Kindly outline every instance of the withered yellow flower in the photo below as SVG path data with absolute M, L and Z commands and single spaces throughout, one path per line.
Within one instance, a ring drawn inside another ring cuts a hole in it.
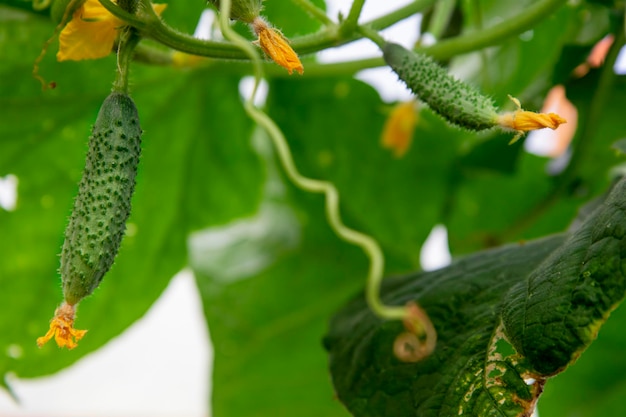
M 498 124 L 504 128 L 516 131 L 517 135 L 512 139 L 510 143 L 516 142 L 525 132 L 545 128 L 556 129 L 560 125 L 567 122 L 564 118 L 554 113 L 537 113 L 523 110 L 518 99 L 510 96 L 508 97 L 518 106 L 516 111 L 499 115 L 498 120 Z
M 397 104 L 392 110 L 385 123 L 381 137 L 381 145 L 385 148 L 392 150 L 395 157 L 399 158 L 405 155 L 411 144 L 416 126 L 418 121 L 417 102 L 414 100 Z
M 98 0 L 86 0 L 84 4 L 75 11 L 70 22 L 64 27 L 59 36 L 60 47 L 57 56 L 57 61 L 95 59 L 108 56 L 111 52 L 120 28 L 124 26 L 124 22 L 113 15 L 101 5 Z M 167 5 L 163 4 L 152 4 L 155 12 L 160 15 Z
M 78 330 L 73 328 L 73 325 L 75 317 L 75 306 L 70 305 L 65 302 L 63 302 L 60 307 L 55 310 L 55 315 L 51 321 L 49 330 L 45 335 L 37 339 L 37 344 L 40 348 L 46 343 L 54 337 L 57 344 L 60 348 L 65 347 L 69 349 L 73 349 L 77 346 L 77 342 L 83 338 L 87 331 L 88 330 Z
M 294 50 L 291 47 L 287 38 L 279 31 L 269 26 L 261 17 L 257 17 L 251 24 L 254 32 L 259 38 L 254 43 L 260 46 L 267 56 L 279 65 L 287 69 L 290 75 L 294 70 L 303 75 L 304 70 L 303 66 Z

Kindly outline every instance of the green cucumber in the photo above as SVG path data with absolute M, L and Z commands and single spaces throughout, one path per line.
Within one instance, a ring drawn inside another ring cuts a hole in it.
M 106 98 L 101 107 L 90 138 L 85 167 L 69 223 L 65 232 L 65 239 L 62 250 L 60 271 L 62 276 L 64 298 L 68 304 L 74 305 L 94 291 L 113 264 L 125 232 L 126 223 L 131 210 L 131 200 L 135 185 L 135 180 L 141 149 L 141 131 L 137 110 L 133 101 L 128 95 L 118 92 L 113 92 Z
M 478 131 L 488 129 L 498 125 L 498 116 L 497 109 L 490 98 L 482 94 L 473 86 L 456 79 L 427 55 L 410 51 L 400 45 L 393 43 L 386 43 L 383 49 L 383 57 L 386 62 L 415 94 L 435 112 L 451 123 L 464 128 Z

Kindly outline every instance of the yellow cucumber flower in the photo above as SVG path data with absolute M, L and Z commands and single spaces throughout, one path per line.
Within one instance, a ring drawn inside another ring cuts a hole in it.
M 403 157 L 410 147 L 418 120 L 417 103 L 414 99 L 407 102 L 399 103 L 392 109 L 390 114 L 385 123 L 381 137 L 381 144 L 383 147 L 391 150 L 396 158 Z
M 57 56 L 57 61 L 73 60 L 96 59 L 108 56 L 112 51 L 119 29 L 126 24 L 113 15 L 101 5 L 98 0 L 86 0 L 84 4 L 75 11 L 70 22 L 64 27 L 59 36 L 60 47 Z M 167 5 L 163 4 L 153 4 L 154 11 L 160 15 Z
M 73 328 L 73 325 L 75 317 L 75 306 L 63 302 L 60 307 L 56 309 L 55 314 L 50 323 L 50 327 L 45 336 L 37 338 L 37 344 L 40 348 L 46 343 L 54 337 L 57 344 L 60 348 L 65 347 L 69 349 L 73 349 L 77 346 L 77 342 L 83 338 L 87 331 L 88 330 L 78 330 Z
M 291 47 L 287 38 L 279 31 L 271 27 L 261 18 L 257 17 L 251 24 L 254 32 L 259 38 L 254 43 L 260 46 L 267 56 L 279 65 L 287 69 L 290 75 L 294 70 L 303 75 L 304 69 L 296 53 Z
M 511 113 L 505 113 L 498 116 L 498 123 L 500 126 L 517 132 L 516 136 L 512 139 L 510 143 L 514 143 L 526 132 L 539 129 L 548 128 L 555 130 L 560 125 L 567 122 L 564 118 L 554 113 L 538 113 L 527 111 L 522 109 L 519 100 L 509 95 L 509 98 L 517 105 L 517 110 Z

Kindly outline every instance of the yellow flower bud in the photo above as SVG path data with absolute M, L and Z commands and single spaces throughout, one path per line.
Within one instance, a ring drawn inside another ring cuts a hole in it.
M 287 38 L 279 31 L 269 26 L 260 16 L 253 21 L 252 27 L 259 40 L 254 43 L 260 46 L 267 56 L 279 65 L 287 69 L 290 75 L 294 70 L 303 75 L 304 70 L 303 66 L 294 50 L 290 46 Z
M 566 120 L 554 113 L 538 113 L 522 110 L 519 100 L 509 95 L 509 98 L 518 106 L 516 111 L 499 115 L 498 120 L 498 124 L 504 128 L 516 131 L 517 135 L 512 139 L 510 143 L 516 142 L 525 132 L 545 128 L 549 128 L 555 130 L 561 124 L 566 123 Z
M 410 101 L 397 104 L 392 110 L 385 123 L 381 137 L 381 145 L 385 148 L 392 150 L 395 157 L 399 158 L 405 155 L 410 147 L 418 120 L 418 116 L 416 108 L 417 104 L 415 100 Z

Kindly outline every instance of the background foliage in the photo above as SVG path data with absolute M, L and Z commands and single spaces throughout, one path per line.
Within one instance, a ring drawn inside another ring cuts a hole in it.
M 244 114 L 238 90 L 240 70 L 230 74 L 220 65 L 183 69 L 138 64 L 133 67 L 132 90 L 146 134 L 129 231 L 115 265 L 96 294 L 81 304 L 79 324 L 93 329 L 76 350 L 37 349 L 34 342 L 42 333 L 62 294 L 56 272 L 63 233 L 84 162 L 89 129 L 113 79 L 114 57 L 92 62 L 56 63 L 51 50 L 42 63 L 42 73 L 59 87 L 44 92 L 30 76 L 34 60 L 55 28 L 46 15 L 29 11 L 30 3 L 5 0 L 0 8 L 0 177 L 13 173 L 19 180 L 17 210 L 0 212 L 0 304 L 7 313 L 0 316 L 0 375 L 12 372 L 24 378 L 54 373 L 104 345 L 145 313 L 175 273 L 188 264 L 194 269 L 215 348 L 213 411 L 217 416 L 344 416 L 348 413 L 334 398 L 321 341 L 333 313 L 363 286 L 367 262 L 362 253 L 337 239 L 325 223 L 322 197 L 305 194 L 286 183 L 266 138 Z M 608 189 L 611 169 L 622 162 L 609 146 L 624 136 L 623 107 L 626 97 L 624 76 L 609 77 L 610 66 L 593 69 L 581 79 L 570 76 L 598 40 L 615 30 L 623 2 L 583 1 L 565 5 L 536 24 L 529 34 L 494 40 L 489 48 L 457 56 L 449 62 L 453 69 L 477 68 L 464 74 L 505 107 L 508 93 L 520 98 L 528 109 L 538 108 L 551 85 L 564 84 L 579 113 L 579 129 L 569 167 L 557 176 L 546 173 L 546 159 L 523 152 L 523 141 L 508 147 L 508 136 L 492 133 L 478 136 L 450 127 L 424 108 L 408 155 L 398 160 L 379 146 L 379 136 L 390 107 L 372 87 L 351 77 L 355 66 L 315 67 L 303 77 L 270 76 L 267 109 L 289 140 L 298 166 L 305 175 L 334 182 L 342 194 L 342 212 L 347 224 L 377 237 L 387 257 L 386 272 L 391 275 L 420 270 L 419 251 L 434 224 L 444 224 L 449 230 L 451 254 L 458 256 L 503 243 L 530 239 L 563 231 L 575 216 L 579 206 Z M 538 408 L 546 415 L 623 416 L 625 334 L 626 316 L 618 309 L 578 364 L 549 382 Z M 471 34 L 516 16 L 534 1 L 460 1 L 446 33 L 451 36 Z M 322 25 L 291 2 L 267 1 L 266 15 L 290 37 L 315 32 Z M 171 3 L 164 16 L 168 24 L 190 34 L 204 5 Z M 259 224 L 261 233 L 244 232 L 217 253 L 206 253 L 202 243 L 213 233 L 239 225 Z M 14 345 L 24 350 L 20 359 L 7 354 Z M 236 267 L 253 259 L 249 267 Z

